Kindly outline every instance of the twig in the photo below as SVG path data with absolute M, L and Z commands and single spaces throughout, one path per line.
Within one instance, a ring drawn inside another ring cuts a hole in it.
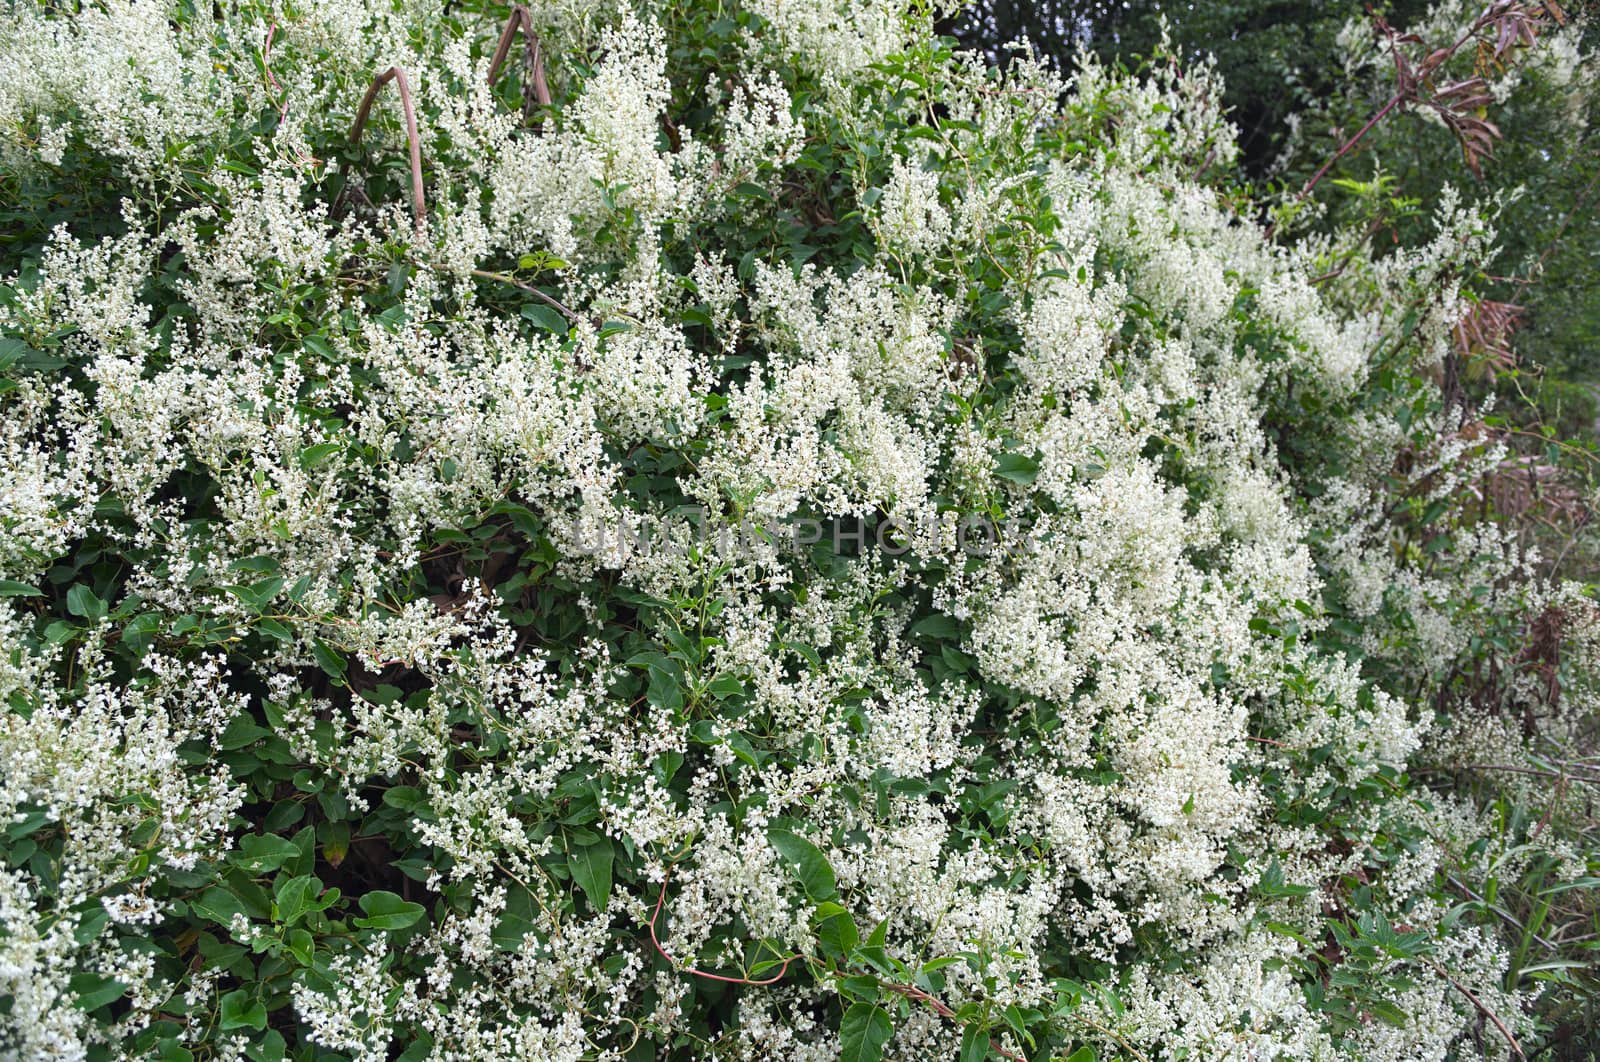
M 579 324 L 583 319 L 579 314 L 558 300 L 539 289 L 505 274 L 477 269 L 472 269 L 471 276 L 507 283 L 534 296 L 564 315 L 574 325 Z
M 1469 900 L 1483 905 L 1485 909 L 1492 911 L 1498 915 L 1510 925 L 1519 931 L 1523 931 L 1527 928 L 1521 923 L 1507 910 L 1485 899 L 1456 877 L 1447 873 L 1446 880 Z M 1547 951 L 1555 951 L 1556 944 L 1534 933 L 1530 933 L 1532 939 Z
M 1516 281 L 1517 295 L 1512 296 L 1512 301 L 1520 297 L 1520 293 L 1541 273 L 1546 260 L 1559 244 L 1573 219 L 1587 207 L 1591 196 L 1600 180 L 1600 166 L 1597 166 L 1596 171 L 1574 205 L 1566 214 L 1556 232 L 1527 273 Z
M 1439 773 L 1451 773 L 1459 771 L 1496 771 L 1548 778 L 1566 779 L 1593 784 L 1600 784 L 1600 776 L 1571 772 L 1560 772 L 1552 770 L 1529 768 L 1510 765 L 1473 763 L 1469 764 L 1413 765 L 1410 770 Z
M 1426 956 L 1418 956 L 1424 963 L 1433 969 L 1450 984 L 1463 994 L 1475 1007 L 1483 1015 L 1494 1024 L 1511 1049 L 1513 1056 L 1526 1062 L 1526 1057 L 1515 1037 L 1498 1016 L 1492 1011 L 1469 989 L 1449 973 L 1444 966 Z
M 270 24 L 261 55 L 261 66 L 269 89 L 282 97 L 278 113 L 278 126 L 280 130 L 285 123 L 290 104 L 290 94 L 278 80 L 271 68 L 272 48 L 276 32 L 276 21 Z M 309 168 L 315 169 L 323 164 L 321 160 L 313 156 L 302 146 L 297 145 L 292 148 L 296 160 Z
M 960 1025 L 956 1012 L 936 997 L 929 993 L 913 985 L 901 983 L 879 982 L 883 988 L 901 995 L 910 1000 L 923 1003 L 929 1006 L 939 1015 Z M 989 1046 L 992 1051 L 1004 1058 L 1020 1062 L 1027 1062 L 1023 1057 L 1003 1048 L 995 1038 L 991 1037 Z
M 1501 29 L 1501 45 L 1494 51 L 1497 60 L 1506 48 L 1508 20 L 1520 17 L 1518 6 L 1506 0 L 1494 0 L 1452 44 L 1434 50 L 1413 70 L 1397 46 L 1401 42 L 1423 44 L 1414 34 L 1399 34 L 1380 16 L 1374 16 L 1378 29 L 1386 35 L 1395 66 L 1397 83 L 1395 92 L 1371 118 L 1329 158 L 1301 189 L 1293 201 L 1296 205 L 1304 200 L 1337 161 L 1358 145 L 1383 118 L 1405 103 L 1424 103 L 1434 108 L 1462 142 L 1470 167 L 1475 175 L 1479 172 L 1475 151 L 1492 158 L 1489 148 L 1500 135 L 1494 125 L 1466 113 L 1464 108 L 1482 97 L 1461 98 L 1463 93 L 1482 88 L 1481 80 L 1475 79 L 1437 90 L 1432 88 L 1432 77 L 1466 44 L 1498 21 Z M 1517 39 L 1533 43 L 1532 22 L 1523 20 Z M 1426 85 L 1430 96 L 1424 99 L 1418 91 Z M 1565 18 L 1557 13 L 1550 15 L 1560 24 Z M 1269 239 L 1274 227 L 1267 230 Z
M 534 98 L 540 106 L 549 107 L 552 101 L 546 79 L 541 42 L 533 30 L 531 12 L 525 4 L 515 4 L 512 8 L 501 34 L 488 72 L 487 81 L 490 86 L 494 85 L 507 58 L 516 32 L 520 29 L 525 37 L 525 51 L 529 72 L 530 85 Z M 525 90 L 523 113 L 526 120 L 531 109 Z
M 901 995 L 910 1000 L 926 1004 L 941 1016 L 960 1025 L 956 1012 L 932 994 L 911 984 L 887 982 L 879 982 L 883 988 Z M 769 986 L 781 980 L 792 962 L 804 956 L 792 955 L 784 959 L 776 974 L 767 979 L 755 979 L 714 974 L 692 968 L 680 968 L 680 972 L 716 982 L 754 986 Z M 646 925 L 655 950 L 675 968 L 679 968 L 679 963 L 662 947 L 657 934 L 657 926 L 673 868 L 668 864 L 654 910 Z M 1014 1062 L 1027 1062 L 1024 1058 L 1002 1047 L 995 1038 L 991 1038 L 990 1047 L 993 1052 Z
M 1568 781 L 1568 775 L 1563 771 L 1557 780 L 1554 795 L 1544 812 L 1530 837 L 1530 841 L 1536 841 L 1552 820 L 1554 812 L 1564 796 Z
M 784 977 L 789 966 L 799 956 L 790 956 L 784 959 L 777 973 L 769 979 L 752 979 L 744 977 L 733 977 L 705 972 L 689 967 L 680 968 L 680 972 L 717 982 L 755 986 L 767 986 L 775 983 Z M 658 939 L 656 926 L 662 909 L 673 867 L 668 864 L 653 913 L 647 924 L 651 940 L 657 952 L 675 968 L 679 968 L 679 963 L 664 948 Z
M 419 133 L 411 91 L 406 74 L 400 66 L 392 66 L 375 78 L 362 100 L 350 132 L 350 142 L 359 146 L 363 129 L 376 96 L 383 86 L 392 80 L 397 84 L 406 125 L 412 181 L 412 198 L 415 233 L 420 240 L 426 234 L 426 217 Z
M 1361 140 L 1385 117 L 1404 101 L 1409 94 L 1408 90 L 1394 94 L 1358 131 L 1337 150 L 1307 182 L 1296 197 L 1295 203 L 1303 201 L 1337 161 L 1358 145 Z
M 282 87 L 275 77 L 270 67 L 272 45 L 276 30 L 276 22 L 272 21 L 263 47 L 262 58 L 262 66 L 270 88 L 282 95 L 282 103 L 279 113 L 279 124 L 282 125 L 287 113 L 289 102 L 288 94 Z

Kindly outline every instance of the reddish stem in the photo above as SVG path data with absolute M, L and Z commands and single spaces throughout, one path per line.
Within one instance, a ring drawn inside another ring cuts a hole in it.
M 681 971 L 704 979 L 725 983 L 759 986 L 767 986 L 775 983 L 784 977 L 789 966 L 798 956 L 790 956 L 784 960 L 777 973 L 769 979 L 753 979 L 742 977 L 733 977 L 705 972 L 692 968 L 682 968 Z M 662 885 L 654 911 L 648 923 L 649 934 L 656 951 L 674 967 L 678 967 L 679 963 L 662 946 L 657 935 L 657 922 L 660 916 L 673 866 L 669 865 L 666 870 Z
M 519 29 L 523 32 L 532 89 L 538 104 L 547 107 L 552 103 L 545 75 L 541 43 L 533 30 L 531 13 L 526 5 L 516 4 L 512 8 L 497 45 L 487 77 L 488 85 L 493 86 L 508 55 L 516 33 Z
M 276 29 L 276 21 L 270 24 L 268 34 L 264 45 L 262 59 L 263 67 L 270 87 L 283 96 L 279 114 L 279 124 L 281 125 L 286 117 L 288 106 L 288 95 L 277 80 L 270 68 L 272 45 Z
M 936 997 L 914 985 L 883 982 L 882 987 L 914 1001 L 926 1004 L 942 1017 L 960 1024 L 956 1012 Z M 1024 1058 L 1003 1048 L 996 1039 L 991 1037 L 989 1048 L 1001 1057 L 1019 1062 L 1027 1062 Z
M 1336 162 L 1350 151 L 1385 117 L 1406 98 L 1405 93 L 1396 93 L 1368 121 L 1355 135 L 1343 144 L 1333 156 L 1329 158 L 1310 180 L 1306 184 L 1296 198 L 1296 202 L 1302 201 L 1310 193 Z
M 415 232 L 419 239 L 425 235 L 426 221 L 426 209 L 424 196 L 419 133 L 411 91 L 405 72 L 398 66 L 392 66 L 375 78 L 362 100 L 350 133 L 350 139 L 353 144 L 360 144 L 363 129 L 376 96 L 383 86 L 392 80 L 397 84 L 406 124 L 412 180 L 412 198 Z
M 1356 146 L 1375 125 L 1402 103 L 1416 96 L 1417 82 L 1405 72 L 1396 43 L 1394 31 L 1381 21 L 1380 26 L 1388 35 L 1391 52 L 1394 57 L 1399 84 L 1396 92 L 1371 119 L 1331 157 L 1304 186 L 1296 198 L 1295 203 L 1303 201 L 1335 163 Z M 1475 37 L 1497 12 L 1496 5 L 1491 4 L 1473 23 L 1463 35 L 1441 52 L 1432 53 L 1424 65 L 1424 77 L 1430 76 L 1439 69 L 1466 43 Z

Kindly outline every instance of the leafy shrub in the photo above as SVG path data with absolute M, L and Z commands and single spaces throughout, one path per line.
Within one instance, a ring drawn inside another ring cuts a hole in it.
M 1209 72 L 1160 58 L 1138 78 L 1084 65 L 1069 85 L 1024 59 L 1000 75 L 933 34 L 922 6 L 750 0 L 740 5 L 563 3 L 534 10 L 498 78 L 490 70 L 505 12 L 476 5 L 16 5 L 3 31 L 0 115 L 8 219 L 0 303 L 0 683 L 5 859 L 0 871 L 0 1046 L 16 1058 L 297 1058 L 1435 1057 L 1543 1036 L 1535 989 L 1580 978 L 1571 946 L 1531 955 L 1501 937 L 1497 882 L 1581 923 L 1594 872 L 1562 826 L 1595 785 L 1565 765 L 1545 822 L 1409 775 L 1531 762 L 1528 736 L 1577 726 L 1593 711 L 1600 618 L 1585 587 L 1546 580 L 1517 516 L 1505 436 L 1440 385 L 1436 371 L 1466 302 L 1457 278 L 1492 246 L 1492 222 L 1443 199 L 1426 243 L 1380 258 L 1352 255 L 1328 288 L 1329 239 L 1275 245 L 1207 178 L 1235 151 Z M 397 66 L 362 127 L 351 124 L 375 77 Z

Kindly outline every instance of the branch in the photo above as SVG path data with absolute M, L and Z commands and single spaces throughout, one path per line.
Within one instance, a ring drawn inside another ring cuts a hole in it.
M 1381 16 L 1373 15 L 1377 27 L 1386 37 L 1395 66 L 1397 83 L 1394 94 L 1305 184 L 1293 202 L 1303 201 L 1338 160 L 1354 148 L 1382 119 L 1404 103 L 1425 103 L 1436 110 L 1462 143 L 1470 169 L 1478 175 L 1478 157 L 1490 157 L 1493 141 L 1500 137 L 1499 129 L 1471 111 L 1489 98 L 1480 94 L 1482 78 L 1473 78 L 1437 91 L 1432 86 L 1432 77 L 1466 44 L 1493 26 L 1499 29 L 1499 40 L 1493 51 L 1497 61 L 1514 44 L 1532 45 L 1536 39 L 1536 29 L 1546 18 L 1561 26 L 1566 19 L 1556 4 L 1524 5 L 1508 0 L 1493 0 L 1454 43 L 1431 51 L 1414 71 L 1398 46 L 1402 42 L 1423 45 L 1415 34 L 1398 34 Z M 1430 97 L 1423 100 L 1420 89 L 1427 86 Z
M 1527 273 L 1516 282 L 1518 294 L 1512 298 L 1520 297 L 1520 293 L 1541 274 L 1546 261 L 1559 245 L 1573 219 L 1586 209 L 1600 179 L 1600 165 L 1558 227 L 1556 232 Z
M 350 141 L 357 146 L 361 143 L 361 135 L 376 96 L 383 86 L 392 80 L 397 84 L 406 123 L 412 181 L 412 198 L 415 232 L 419 240 L 426 234 L 426 209 L 424 197 L 420 143 L 413 99 L 405 72 L 398 66 L 392 66 L 375 78 L 362 100 L 350 132 Z
M 882 988 L 899 994 L 910 1000 L 926 1004 L 938 1014 L 960 1026 L 960 1021 L 955 1011 L 936 997 L 913 985 L 900 983 L 880 982 Z M 1015 1062 L 1027 1062 L 1023 1057 L 1002 1047 L 997 1039 L 991 1037 L 989 1047 L 992 1052 Z
M 1482 1015 L 1492 1022 L 1510 1047 L 1513 1057 L 1526 1062 L 1526 1057 L 1517 1040 L 1500 1018 L 1496 1015 L 1469 989 L 1451 975 L 1445 967 L 1434 960 L 1425 956 L 1420 956 L 1423 962 L 1430 967 L 1467 998 Z
M 1337 161 L 1350 151 L 1385 117 L 1406 99 L 1406 94 L 1398 91 L 1367 122 L 1363 127 L 1340 147 L 1307 182 L 1297 196 L 1295 202 L 1303 201 Z
M 1448 773 L 1462 771 L 1497 771 L 1545 778 L 1568 779 L 1591 784 L 1600 784 L 1600 775 L 1590 775 L 1572 772 L 1538 769 L 1502 764 L 1471 763 L 1455 765 L 1412 765 L 1410 770 L 1439 773 Z
M 537 288 L 508 275 L 474 268 L 470 274 L 475 277 L 507 283 L 534 296 L 562 314 L 575 326 L 582 321 L 582 316 L 560 301 Z
M 924 1003 L 945 1019 L 961 1024 L 955 1011 L 936 997 L 920 988 L 910 984 L 880 981 L 882 988 L 896 993 L 912 1001 Z M 725 983 L 754 986 L 769 986 L 782 979 L 791 963 L 803 956 L 792 955 L 784 959 L 776 975 L 765 979 L 755 979 L 714 974 L 691 968 L 683 968 L 681 972 L 709 980 Z M 675 968 L 680 964 L 662 946 L 657 935 L 657 923 L 660 916 L 673 866 L 669 863 L 653 913 L 647 923 L 649 934 L 656 951 Z M 990 1038 L 990 1051 L 1014 1062 L 1025 1062 L 1023 1057 L 1003 1048 L 996 1039 Z
M 784 977 L 790 964 L 798 957 L 792 955 L 784 959 L 776 975 L 766 979 L 754 979 L 713 974 L 692 968 L 681 968 L 681 972 L 709 980 L 725 983 L 755 986 L 767 986 L 775 983 Z M 669 864 L 666 869 L 662 885 L 655 908 L 647 924 L 651 940 L 657 952 L 675 968 L 679 968 L 679 963 L 664 948 L 659 941 L 656 928 L 666 894 L 673 866 Z
M 279 125 L 281 126 L 286 116 L 289 104 L 289 93 L 283 89 L 271 70 L 271 57 L 272 45 L 276 30 L 276 20 L 270 24 L 262 52 L 262 67 L 269 86 L 272 90 L 281 94 L 282 102 L 279 112 Z
M 534 98 L 540 106 L 548 107 L 552 102 L 546 79 L 541 42 L 533 30 L 531 12 L 525 4 L 516 4 L 512 8 L 504 26 L 488 71 L 487 82 L 493 87 L 508 56 L 515 34 L 520 28 L 525 39 L 525 52 L 529 71 L 530 85 Z M 531 109 L 525 90 L 524 115 L 525 120 Z

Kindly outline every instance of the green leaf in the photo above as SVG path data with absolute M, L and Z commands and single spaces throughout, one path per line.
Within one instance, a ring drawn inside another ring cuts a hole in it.
M 330 678 L 343 679 L 348 665 L 344 657 L 331 646 L 321 639 L 314 639 L 312 645 L 313 653 L 318 664 Z
M 1362 1000 L 1363 1008 L 1384 1022 L 1396 1028 L 1405 1028 L 1410 1019 L 1408 1013 L 1402 1008 L 1389 1000 L 1373 997 Z
M 1024 455 L 1012 453 L 1002 453 L 996 463 L 996 475 L 1002 478 L 1021 485 L 1031 485 L 1038 476 L 1040 465 L 1038 460 Z
M 649 672 L 649 680 L 646 693 L 646 699 L 650 705 L 667 714 L 675 714 L 682 710 L 684 703 L 682 685 L 665 672 L 652 668 Z
M 93 622 L 104 618 L 108 611 L 106 603 L 99 598 L 89 586 L 78 583 L 69 589 L 66 601 L 69 613 Z
M 314 960 L 315 952 L 315 940 L 310 932 L 299 928 L 288 931 L 286 943 L 291 954 L 304 966 L 311 966 Z
M 262 612 L 283 587 L 285 581 L 281 577 L 273 576 L 249 586 L 237 585 L 227 585 L 222 588 L 231 594 L 254 613 Z
M 294 640 L 293 632 L 281 622 L 270 618 L 259 618 L 256 623 L 257 628 L 263 633 L 279 642 L 287 644 Z
M 274 891 L 274 898 L 277 909 L 277 920 L 285 925 L 294 925 L 309 910 L 313 908 L 316 898 L 322 890 L 322 882 L 310 874 L 279 879 Z
M 553 308 L 541 303 L 530 303 L 523 306 L 521 315 L 540 329 L 565 336 L 570 332 L 569 324 L 565 316 Z
M 383 793 L 383 802 L 387 805 L 397 808 L 410 814 L 416 813 L 417 809 L 425 807 L 427 802 L 421 790 L 412 786 L 392 786 Z
M 935 614 L 926 617 L 911 626 L 911 633 L 941 640 L 958 640 L 962 634 L 959 622 L 950 616 L 942 614 Z
M 245 990 L 235 990 L 222 997 L 220 1008 L 220 1028 L 225 1031 L 243 1028 L 248 1028 L 260 1031 L 265 1028 L 267 1017 L 264 1005 L 258 1000 L 252 1000 Z
M 1314 887 L 1286 884 L 1283 870 L 1278 860 L 1273 858 L 1256 885 L 1256 891 L 1261 895 L 1268 897 L 1294 897 L 1308 895 L 1314 891 Z
M 396 1058 L 395 1062 L 422 1062 L 429 1057 L 434 1047 L 434 1042 L 426 1033 L 422 1033 L 405 1051 Z
M 67 363 L 66 359 L 36 350 L 15 337 L 0 338 L 0 373 L 15 367 L 26 372 L 47 372 L 64 367 Z
M 246 1049 L 247 1056 L 257 1062 L 283 1062 L 287 1055 L 287 1044 L 282 1034 L 274 1029 L 268 1029 L 259 1042 L 248 1045 Z
M 1096 1062 L 1097 1058 L 1095 1050 L 1090 1045 L 1083 1045 L 1066 1058 L 1066 1062 Z
M 218 750 L 229 751 L 248 746 L 263 738 L 271 736 L 271 732 L 257 725 L 250 717 L 242 715 L 232 719 L 217 740 Z
M 859 942 L 859 932 L 852 916 L 845 910 L 822 919 L 817 926 L 817 938 L 828 953 L 841 956 L 849 956 Z
M 0 598 L 13 597 L 44 596 L 40 590 L 30 585 L 7 579 L 0 579 Z
M 788 830 L 773 828 L 768 831 L 769 842 L 799 880 L 811 901 L 818 902 L 834 899 L 837 894 L 835 873 L 820 849 L 807 840 Z
M 368 917 L 353 919 L 357 927 L 384 930 L 403 929 L 419 921 L 425 915 L 425 909 L 419 904 L 407 901 L 398 895 L 384 890 L 376 890 L 365 894 L 359 898 L 360 907 Z
M 1285 923 L 1270 920 L 1263 923 L 1264 927 L 1270 932 L 1296 940 L 1307 948 L 1313 948 L 1310 940 L 1294 927 Z
M 983 1062 L 988 1058 L 991 1040 L 988 1031 L 975 1024 L 968 1024 L 963 1030 L 959 1056 L 959 1062 Z
M 32 354 L 32 348 L 28 347 L 23 341 L 14 337 L 0 337 L 0 372 L 7 370 L 21 361 L 25 354 Z
M 840 1026 L 841 1062 L 877 1062 L 882 1058 L 883 1048 L 893 1033 L 893 1026 L 889 1014 L 882 1006 L 859 1002 L 852 1004 L 845 1012 Z
M 1577 889 L 1592 888 L 1600 886 L 1600 877 L 1585 877 L 1558 884 L 1547 889 L 1540 890 L 1538 894 L 1543 897 Z
M 275 834 L 256 835 L 250 834 L 240 838 L 239 847 L 240 851 L 229 856 L 227 860 L 251 873 L 259 875 L 275 871 L 287 861 L 299 855 L 299 848 L 291 841 Z
M 121 641 L 135 656 L 141 658 L 148 649 L 161 625 L 161 617 L 152 611 L 132 617 L 122 630 Z
M 300 458 L 301 467 L 306 470 L 313 470 L 319 467 L 333 455 L 343 449 L 343 444 L 332 442 L 324 442 L 307 447 L 301 451 Z
M 706 687 L 706 693 L 719 700 L 744 695 L 747 691 L 745 681 L 732 674 L 722 674 L 713 679 Z
M 835 983 L 838 991 L 842 999 L 854 1002 L 875 1003 L 882 998 L 884 990 L 878 977 L 867 974 L 839 978 Z
M 74 1006 L 85 1012 L 93 1011 L 120 998 L 124 993 L 127 986 L 113 979 L 90 973 L 79 973 L 71 976 L 69 980 L 69 989 L 75 997 Z
M 594 910 L 601 911 L 605 909 L 611 888 L 614 857 L 613 843 L 607 838 L 603 837 L 596 842 L 578 847 L 569 854 L 568 866 L 574 880 L 582 890 Z
M 491 939 L 500 951 L 513 952 L 519 949 L 525 936 L 537 932 L 533 921 L 535 905 L 530 893 L 520 886 L 513 886 L 508 894 L 505 908 L 491 932 Z
M 205 891 L 201 896 L 191 902 L 191 906 L 205 918 L 227 928 L 235 914 L 246 914 L 243 905 L 239 898 L 228 890 L 219 886 L 213 886 Z
M 39 830 L 52 821 L 50 815 L 41 810 L 18 812 L 17 818 L 5 825 L 4 832 L 7 837 L 13 840 L 24 838 Z

